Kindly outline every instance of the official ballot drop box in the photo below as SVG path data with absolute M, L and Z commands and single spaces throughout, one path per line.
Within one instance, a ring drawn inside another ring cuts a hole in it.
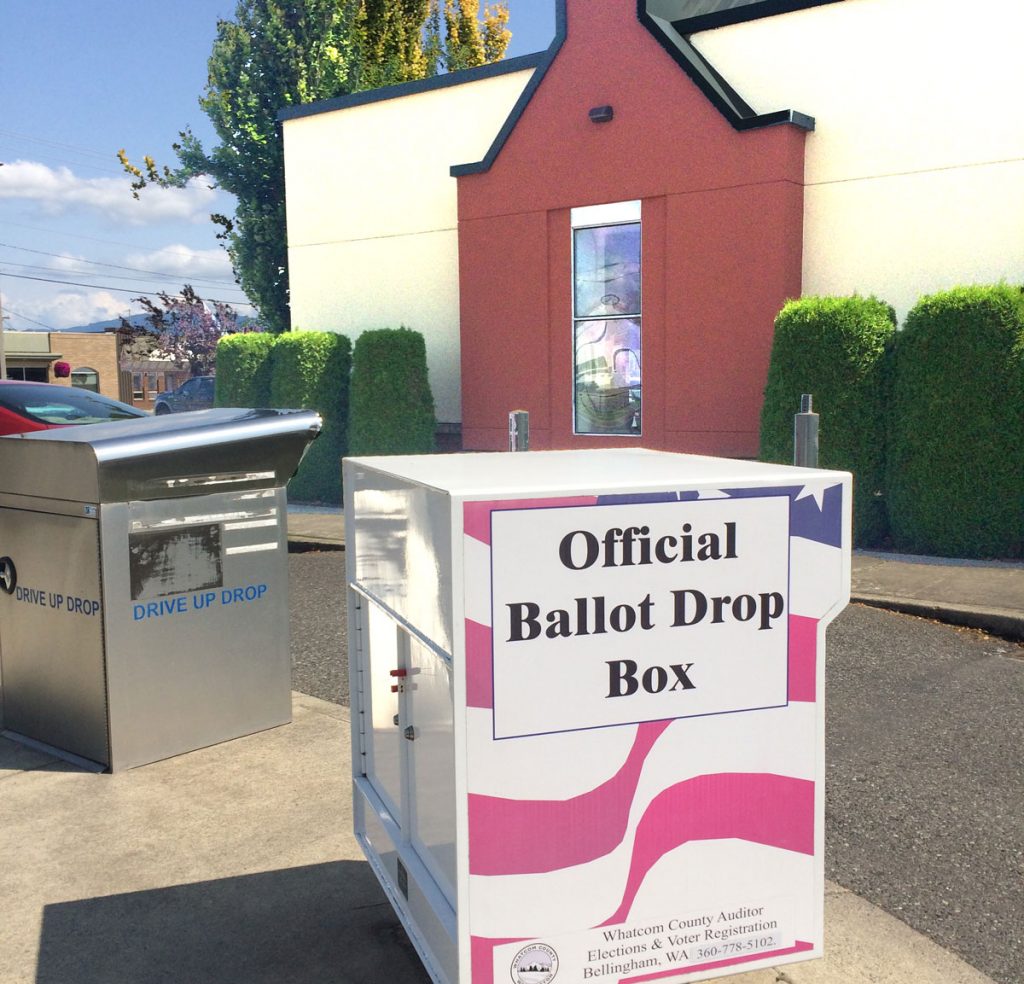
M 322 422 L 310 411 L 218 409 L 55 430 L 0 440 L 0 720 L 5 733 L 32 740 L 116 772 L 291 721 L 285 485 Z
M 355 833 L 434 981 L 448 984 L 685 982 L 819 956 L 822 952 L 824 747 L 823 674 L 825 626 L 849 601 L 851 476 L 844 473 L 630 449 L 347 459 L 345 471 Z

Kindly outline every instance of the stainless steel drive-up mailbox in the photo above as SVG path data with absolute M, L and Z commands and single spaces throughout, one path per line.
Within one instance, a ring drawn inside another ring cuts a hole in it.
M 0 439 L 0 720 L 4 732 L 44 744 L 116 772 L 291 721 L 285 486 L 321 425 L 320 416 L 310 411 L 216 410 L 62 429 Z
M 851 479 L 847 473 L 629 449 L 616 450 L 360 458 L 344 463 L 355 833 L 436 984 L 679 984 L 816 957 L 822 953 L 824 869 L 824 628 L 849 600 Z

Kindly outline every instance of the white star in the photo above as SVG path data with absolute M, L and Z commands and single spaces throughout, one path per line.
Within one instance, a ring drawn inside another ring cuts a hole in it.
M 823 504 L 825 489 L 822 485 L 818 485 L 816 486 L 804 486 L 801 492 L 795 498 L 795 502 L 803 498 L 810 497 L 814 499 L 819 512 L 823 512 Z

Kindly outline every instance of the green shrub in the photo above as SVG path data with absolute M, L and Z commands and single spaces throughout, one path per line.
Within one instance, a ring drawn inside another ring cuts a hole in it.
M 420 453 L 433 451 L 436 427 L 433 399 L 428 381 L 425 344 L 422 334 L 405 328 L 366 331 L 358 337 L 354 348 L 349 436 L 350 454 L 357 455 Z
M 1019 288 L 999 285 L 962 287 L 922 298 L 909 314 L 894 349 L 887 485 L 893 540 L 899 549 L 950 556 L 979 557 L 1020 557 L 1024 551 L 1024 296 Z
M 349 381 L 351 369 L 351 346 L 348 337 L 332 332 L 292 332 L 278 336 L 273 349 L 271 388 L 271 405 L 278 408 L 311 409 L 318 411 L 324 420 L 320 437 L 310 447 L 297 473 L 288 486 L 290 497 L 299 501 L 341 503 L 341 459 L 345 453 L 348 422 Z
M 219 407 L 270 407 L 271 355 L 277 336 L 268 332 L 250 332 L 227 335 L 220 338 L 217 347 L 217 371 L 215 395 L 215 405 Z
M 862 546 L 877 544 L 886 534 L 884 475 L 883 367 L 887 346 L 896 330 L 894 309 L 876 298 L 852 297 L 812 297 L 788 302 L 777 317 L 761 419 L 760 459 L 787 464 L 793 461 L 793 415 L 799 410 L 801 394 L 812 394 L 819 419 L 819 466 L 852 471 L 854 478 L 853 526 L 855 543 Z

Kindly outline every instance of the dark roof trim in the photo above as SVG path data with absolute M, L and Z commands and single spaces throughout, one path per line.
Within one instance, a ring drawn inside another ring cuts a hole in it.
M 432 91 L 524 70 L 535 69 L 543 71 L 546 67 L 547 52 L 539 52 L 516 57 L 478 67 L 346 95 L 302 105 L 284 108 L 278 112 L 277 121 L 282 122 L 303 117 L 316 115 L 420 93 Z
M 559 51 L 566 38 L 566 7 L 565 0 L 555 0 L 556 27 L 553 39 L 547 50 L 540 54 L 540 60 L 535 71 L 482 160 L 477 162 L 458 165 L 453 165 L 450 169 L 451 176 L 456 177 L 488 171 L 514 129 Z
M 719 9 L 709 9 L 706 13 L 689 16 L 673 21 L 672 25 L 680 35 L 687 35 L 698 32 L 837 2 L 840 0 L 717 0 L 717 2 L 705 3 L 704 6 Z
M 722 23 L 734 23 L 771 15 L 765 8 L 785 7 L 791 9 L 818 5 L 837 0 L 764 0 L 702 16 L 672 22 L 656 19 L 647 12 L 647 0 L 637 0 L 638 18 L 668 53 L 704 93 L 709 100 L 736 130 L 740 131 L 782 124 L 791 124 L 806 130 L 814 130 L 815 118 L 793 110 L 783 110 L 760 115 L 748 105 L 716 69 L 693 45 L 680 29 L 680 25 L 686 27 L 695 21 L 704 21 L 712 17 L 733 15 L 735 19 Z M 785 11 L 772 9 L 771 14 Z

